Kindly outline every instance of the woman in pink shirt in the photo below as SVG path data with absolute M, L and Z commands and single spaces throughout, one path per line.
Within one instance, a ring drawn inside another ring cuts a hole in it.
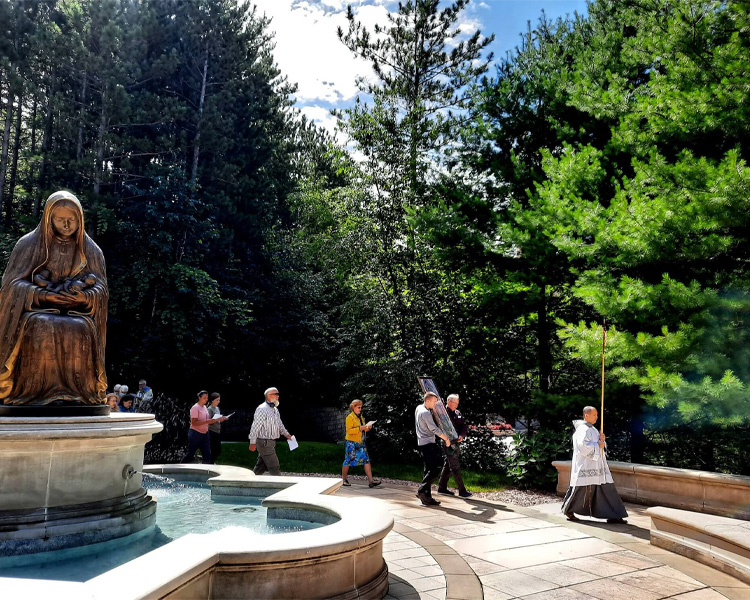
M 196 450 L 201 449 L 202 459 L 204 464 L 211 464 L 210 439 L 208 433 L 208 425 L 226 420 L 226 417 L 220 417 L 215 419 L 211 419 L 206 406 L 208 399 L 208 392 L 202 389 L 197 396 L 197 402 L 190 409 L 191 424 L 188 434 L 188 448 L 180 463 L 191 463 L 194 459 Z

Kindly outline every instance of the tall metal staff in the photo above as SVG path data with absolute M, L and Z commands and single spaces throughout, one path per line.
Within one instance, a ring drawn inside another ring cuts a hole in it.
M 604 388 L 605 366 L 605 353 L 607 332 L 606 331 L 606 319 L 603 319 L 603 335 L 602 358 L 601 383 L 601 398 L 600 421 L 600 434 L 603 434 L 604 408 Z

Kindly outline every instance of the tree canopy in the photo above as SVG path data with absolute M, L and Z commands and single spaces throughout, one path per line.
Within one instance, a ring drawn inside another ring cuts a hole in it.
M 293 107 L 295 89 L 275 64 L 269 23 L 251 4 L 234 0 L 0 0 L 0 217 L 0 252 L 6 259 L 16 239 L 35 225 L 43 199 L 55 189 L 69 189 L 83 198 L 88 228 L 108 261 L 111 298 L 107 362 L 111 377 L 148 380 L 179 394 L 209 385 L 244 392 L 285 381 L 291 402 L 343 406 L 362 396 L 379 417 L 382 452 L 410 446 L 417 375 L 432 375 L 443 392 L 462 394 L 462 409 L 478 424 L 494 414 L 556 431 L 598 396 L 603 320 L 608 325 L 608 422 L 621 437 L 612 444 L 619 457 L 669 462 L 670 456 L 648 451 L 648 432 L 719 425 L 727 431 L 746 432 L 750 415 L 748 230 L 748 81 L 750 17 L 748 3 L 707 0 L 591 0 L 586 14 L 551 21 L 544 14 L 522 34 L 518 48 L 497 60 L 488 51 L 493 36 L 459 27 L 469 0 L 405 0 L 376 27 L 365 28 L 350 7 L 339 41 L 372 68 L 352 105 L 336 112 L 344 144 L 304 120 Z M 678 458 L 686 466 L 732 469 L 709 449 Z

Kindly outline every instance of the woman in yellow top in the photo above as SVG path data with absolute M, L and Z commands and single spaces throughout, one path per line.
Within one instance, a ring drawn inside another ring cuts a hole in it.
M 381 485 L 382 481 L 373 479 L 369 456 L 367 450 L 365 443 L 366 432 L 372 428 L 372 425 L 367 426 L 361 413 L 363 402 L 357 399 L 351 402 L 350 407 L 352 411 L 346 418 L 346 452 L 342 470 L 343 485 L 347 487 L 351 485 L 347 478 L 349 467 L 363 465 L 365 473 L 369 481 L 369 487 L 372 488 Z

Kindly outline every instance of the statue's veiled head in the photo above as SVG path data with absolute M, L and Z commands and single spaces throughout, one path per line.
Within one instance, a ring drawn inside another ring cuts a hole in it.
M 83 211 L 80 202 L 71 192 L 60 191 L 49 196 L 45 204 L 43 219 L 48 236 L 56 236 L 63 239 L 80 238 L 83 232 Z
M 38 230 L 40 231 L 43 248 L 40 263 L 35 265 L 34 272 L 38 270 L 49 255 L 50 244 L 56 239 L 64 242 L 71 241 L 75 242 L 76 250 L 78 255 L 73 275 L 79 273 L 85 266 L 87 262 L 84 252 L 84 242 L 85 234 L 83 209 L 78 199 L 72 193 L 65 191 L 58 191 L 49 196 L 44 206 L 44 210 Z

